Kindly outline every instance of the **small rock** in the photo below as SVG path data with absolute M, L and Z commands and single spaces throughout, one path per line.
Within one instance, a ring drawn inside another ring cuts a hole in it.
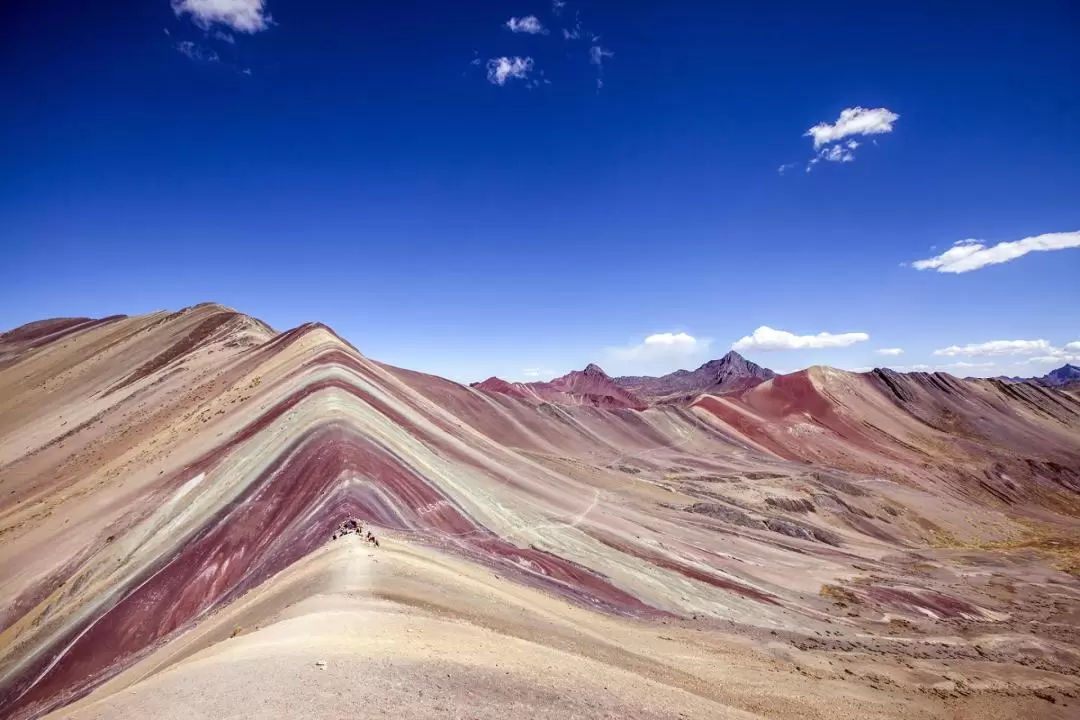
M 327 665 L 328 664 L 324 661 L 320 660 L 315 662 L 315 666 L 320 669 L 325 669 Z

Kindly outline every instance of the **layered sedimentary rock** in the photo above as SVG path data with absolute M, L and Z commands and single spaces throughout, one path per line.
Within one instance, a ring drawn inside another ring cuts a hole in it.
M 936 492 L 983 499 L 991 496 L 1008 505 L 1070 496 L 1080 492 L 1080 457 L 1077 453 L 1077 429 L 1080 424 L 1080 405 L 1072 395 L 1029 383 L 1009 383 L 997 380 L 962 380 L 944 373 L 901 373 L 880 369 L 863 375 L 819 366 L 773 379 L 737 396 L 699 398 L 693 406 L 728 428 L 737 428 L 742 439 L 785 458 L 887 477 Z
M 594 367 L 539 390 L 462 385 L 371 361 L 325 326 L 312 323 L 283 333 L 227 308 L 207 303 L 172 314 L 35 322 L 0 338 L 0 717 L 114 717 L 275 716 L 362 714 L 444 716 L 825 717 L 1067 716 L 1078 692 L 1080 587 L 1074 577 L 1080 458 L 1080 406 L 1075 397 L 1050 389 L 932 375 L 852 374 L 821 367 L 770 379 L 746 391 L 648 407 Z M 378 538 L 378 547 L 358 535 L 335 536 L 353 518 Z

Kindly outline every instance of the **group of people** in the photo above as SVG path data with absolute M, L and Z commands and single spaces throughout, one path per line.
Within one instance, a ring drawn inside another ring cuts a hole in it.
M 379 542 L 373 533 L 369 530 L 365 534 L 363 525 L 361 521 L 355 518 L 351 518 L 342 522 L 332 537 L 333 541 L 350 534 L 355 534 L 364 539 L 364 541 L 372 544 L 376 547 L 379 547 Z

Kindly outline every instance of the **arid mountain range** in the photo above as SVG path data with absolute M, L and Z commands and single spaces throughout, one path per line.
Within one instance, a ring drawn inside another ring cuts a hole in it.
M 318 322 L 279 333 L 259 320 L 211 303 L 133 317 L 52 319 L 21 326 L 0 338 L 0 718 L 257 717 L 261 706 L 294 707 L 296 717 L 336 717 L 346 696 L 378 717 L 893 718 L 1071 718 L 1080 708 L 1080 398 L 1044 383 L 960 379 L 944 373 L 849 372 L 821 366 L 779 376 L 735 354 L 660 378 L 610 378 L 596 365 L 544 383 L 511 383 L 493 378 L 471 387 L 376 362 Z M 352 521 L 372 535 L 346 532 Z
M 1074 390 L 1080 387 L 1080 367 L 1067 363 L 1061 367 L 1051 371 L 1042 376 L 1036 377 L 1000 377 L 996 379 L 1012 382 L 1029 382 L 1049 387 L 1068 390 Z
M 748 389 L 775 376 L 773 372 L 748 361 L 736 352 L 731 351 L 722 358 L 705 363 L 695 371 L 679 370 L 661 377 L 640 376 L 610 377 L 598 365 L 590 364 L 582 371 L 575 371 L 550 381 L 522 383 L 512 383 L 496 377 L 471 385 L 480 390 L 503 393 L 529 400 L 591 405 L 606 408 L 626 408 L 642 410 L 650 405 L 665 402 L 685 402 L 703 394 L 724 394 Z

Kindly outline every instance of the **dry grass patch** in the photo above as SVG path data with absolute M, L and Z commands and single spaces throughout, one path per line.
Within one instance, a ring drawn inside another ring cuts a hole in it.
M 833 602 L 840 607 L 845 607 L 849 604 L 858 604 L 860 601 L 857 595 L 851 591 L 841 586 L 829 584 L 823 584 L 819 591 L 819 596 Z

